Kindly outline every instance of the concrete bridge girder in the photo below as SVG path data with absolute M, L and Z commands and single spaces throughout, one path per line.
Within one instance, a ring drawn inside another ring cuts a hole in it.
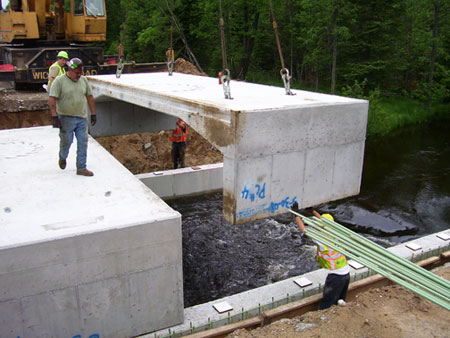
M 367 101 L 295 90 L 296 96 L 286 96 L 282 88 L 231 81 L 234 100 L 226 100 L 216 79 L 175 73 L 171 78 L 166 73 L 124 74 L 119 80 L 110 75 L 89 77 L 98 105 L 98 113 L 104 115 L 92 130 L 93 136 L 103 136 L 107 128 L 109 134 L 138 132 L 173 128 L 175 116 L 181 117 L 224 154 L 223 187 L 225 219 L 234 225 L 284 212 L 296 200 L 302 208 L 358 194 L 360 189 L 368 108 Z M 108 114 L 114 118 L 105 118 Z

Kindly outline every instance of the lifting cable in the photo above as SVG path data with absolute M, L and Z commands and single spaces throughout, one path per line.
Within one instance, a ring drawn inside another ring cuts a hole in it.
M 170 27 L 170 44 L 168 50 L 166 51 L 167 63 L 168 73 L 171 77 L 174 69 L 174 55 L 173 42 L 173 38 L 174 22 L 173 11 L 169 9 L 170 13 L 171 13 L 170 22 L 171 26 Z
M 290 82 L 291 76 L 289 75 L 289 71 L 285 66 L 280 42 L 277 28 L 277 24 L 275 18 L 273 9 L 272 0 L 269 0 L 270 7 L 272 19 L 273 21 L 273 26 L 275 34 L 278 50 L 281 62 L 282 69 L 280 70 L 280 74 L 284 83 L 286 94 L 287 95 L 296 95 L 290 91 Z
M 221 37 L 221 44 L 222 54 L 223 68 L 221 72 L 219 74 L 220 82 L 222 83 L 224 92 L 225 99 L 232 99 L 230 92 L 230 72 L 227 66 L 226 46 L 225 41 L 224 27 L 224 23 L 222 11 L 222 2 L 223 1 L 219 0 L 219 13 L 220 17 L 219 21 Z
M 442 307 L 450 311 L 450 281 L 440 277 L 408 260 L 397 255 L 375 243 L 335 222 L 323 217 L 320 220 L 315 217 L 308 218 L 296 212 L 289 210 L 293 214 L 300 217 L 309 226 L 307 230 L 306 235 L 319 242 L 337 251 L 363 265 L 390 280 L 408 289 Z
M 117 48 L 118 52 L 118 57 L 119 61 L 117 65 L 116 76 L 116 78 L 120 78 L 121 75 L 124 67 L 124 54 L 123 50 L 125 45 L 126 37 L 126 32 L 128 17 L 128 2 L 127 0 L 126 7 L 125 20 L 123 29 L 121 42 Z

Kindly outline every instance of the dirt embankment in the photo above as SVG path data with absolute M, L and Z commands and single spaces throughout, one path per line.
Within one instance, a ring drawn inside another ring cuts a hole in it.
M 171 143 L 170 139 L 171 131 L 161 131 L 118 136 L 104 137 L 100 137 L 95 139 L 128 169 L 134 174 L 166 170 L 173 168 L 171 157 Z M 189 127 L 185 159 L 187 166 L 194 166 L 222 162 L 223 158 L 222 154 L 200 135 Z

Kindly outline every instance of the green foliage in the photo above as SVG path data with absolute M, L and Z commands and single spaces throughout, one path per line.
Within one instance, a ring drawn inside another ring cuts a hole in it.
M 436 113 L 435 107 L 450 99 L 450 0 L 272 0 L 284 63 L 293 77 L 291 84 L 292 88 L 303 88 L 329 93 L 332 79 L 336 80 L 336 88 L 342 88 L 343 95 L 365 98 L 370 101 L 368 134 L 378 134 L 404 124 L 429 118 L 429 114 Z M 166 61 L 165 52 L 169 46 L 170 36 L 170 17 L 168 6 L 173 10 L 177 24 L 172 38 L 176 56 L 192 61 L 188 49 L 192 51 L 204 71 L 213 76 L 222 69 L 222 53 L 219 23 L 219 2 L 215 0 L 106 0 L 108 17 L 108 32 L 105 53 L 115 54 L 118 45 L 122 40 L 126 9 L 128 8 L 128 22 L 126 33 L 125 54 L 127 59 L 142 62 Z M 281 62 L 276 42 L 268 0 L 222 0 L 227 65 L 233 78 L 279 86 L 283 85 L 280 76 Z M 405 101 L 397 99 L 392 103 L 385 97 L 403 97 Z M 331 73 L 334 59 L 336 63 L 335 73 Z M 409 113 L 400 113 L 396 107 L 400 107 Z M 417 113 L 413 108 L 413 104 L 419 107 Z M 425 109 L 425 103 L 430 106 L 430 110 Z

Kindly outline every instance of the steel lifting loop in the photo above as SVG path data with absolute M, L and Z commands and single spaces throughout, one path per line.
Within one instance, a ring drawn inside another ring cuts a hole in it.
M 230 80 L 231 80 L 230 76 L 230 72 L 227 68 L 222 71 L 221 80 L 223 87 L 225 99 L 232 99 L 230 92 Z
M 169 60 L 167 64 L 169 76 L 172 76 L 174 67 L 174 62 L 173 60 Z
M 174 68 L 174 51 L 171 47 L 167 50 L 166 54 L 167 58 L 167 65 L 169 76 L 171 76 L 173 72 Z
M 124 68 L 123 59 L 124 58 L 120 58 L 118 65 L 117 63 L 116 78 L 120 78 L 121 75 Z
M 286 94 L 287 95 L 295 95 L 290 89 L 290 81 L 291 77 L 289 74 L 289 70 L 286 68 L 284 68 L 280 70 L 280 74 L 284 83 Z

